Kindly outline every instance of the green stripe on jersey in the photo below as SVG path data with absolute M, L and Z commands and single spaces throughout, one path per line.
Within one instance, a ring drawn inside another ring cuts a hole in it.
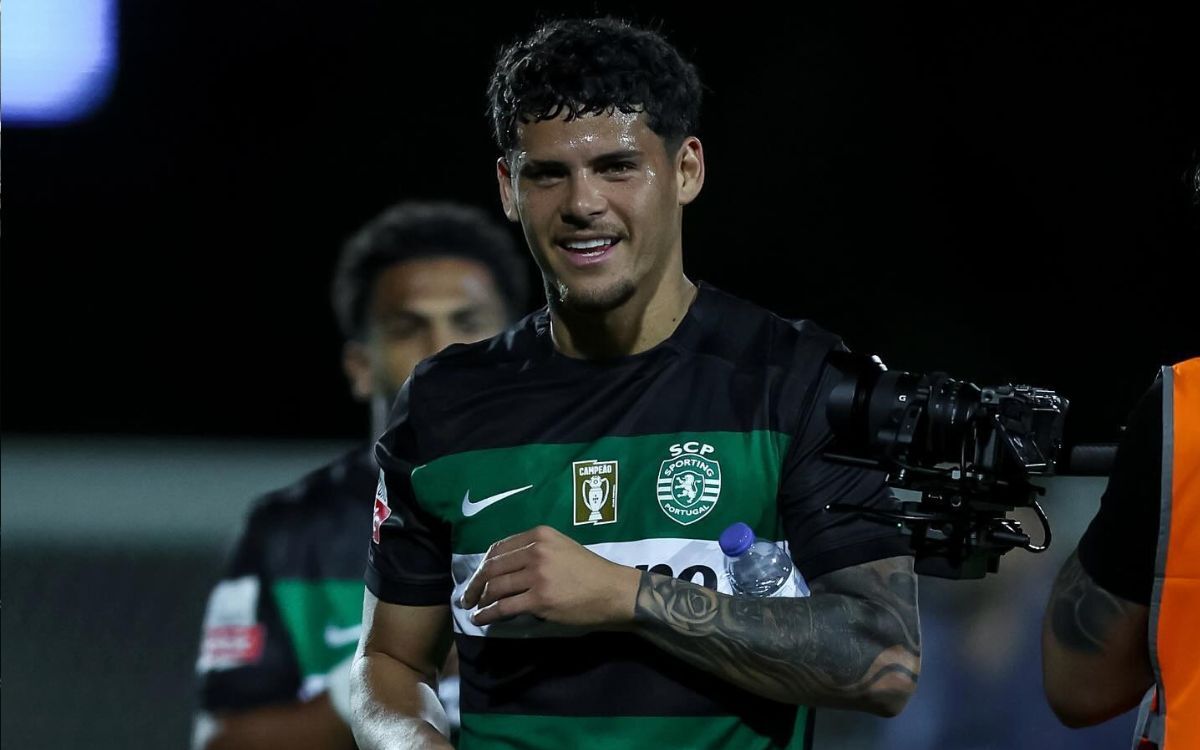
M 284 579 L 275 582 L 272 587 L 281 617 L 291 638 L 298 663 L 304 678 L 328 673 L 333 667 L 354 653 L 361 628 L 364 585 L 361 580 L 327 579 Z
M 463 452 L 442 457 L 412 471 L 412 485 L 419 502 L 429 511 L 452 525 L 454 553 L 467 554 L 485 552 L 492 542 L 544 523 L 585 544 L 657 538 L 716 539 L 725 528 L 738 521 L 748 523 L 761 537 L 782 539 L 776 503 L 781 464 L 790 438 L 781 433 L 762 430 L 745 432 L 676 433 L 627 437 L 604 437 L 589 443 L 539 444 Z
M 567 717 L 463 713 L 459 750 L 471 750 L 477 748 L 517 748 L 532 750 L 572 748 L 576 750 L 663 750 L 667 748 L 688 748 L 692 750 L 765 750 L 779 748 L 801 750 L 805 745 L 810 709 L 802 706 L 798 711 L 792 741 L 784 746 L 777 745 L 768 737 L 757 733 L 737 717 L 727 716 L 662 717 L 658 716 Z

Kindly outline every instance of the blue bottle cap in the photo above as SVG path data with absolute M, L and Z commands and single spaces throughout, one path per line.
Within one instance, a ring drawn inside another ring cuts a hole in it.
M 745 523 L 739 522 L 732 525 L 722 532 L 719 538 L 719 543 L 722 550 L 727 556 L 737 557 L 743 554 L 753 545 L 755 538 L 753 530 Z

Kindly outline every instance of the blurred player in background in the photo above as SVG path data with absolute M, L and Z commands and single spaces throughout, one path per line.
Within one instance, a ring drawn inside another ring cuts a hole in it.
M 199 658 L 200 708 L 192 745 L 199 748 L 347 748 L 355 746 L 348 725 L 348 664 L 359 638 L 367 534 L 372 525 L 370 506 L 378 475 L 369 441 L 289 486 L 256 501 L 224 578 L 214 588 L 207 607 Z M 344 340 L 343 365 L 355 398 L 370 404 L 372 441 L 382 433 L 390 404 L 417 362 L 456 342 L 472 342 L 495 335 L 523 310 L 528 293 L 525 266 L 508 231 L 478 209 L 447 203 L 402 203 L 377 216 L 346 243 L 333 283 L 333 304 Z M 453 717 L 457 680 L 446 680 L 441 693 Z

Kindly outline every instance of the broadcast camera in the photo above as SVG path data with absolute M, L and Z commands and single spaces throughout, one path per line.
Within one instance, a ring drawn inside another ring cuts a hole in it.
M 902 501 L 897 509 L 870 509 L 837 503 L 827 507 L 830 512 L 861 514 L 910 536 L 917 573 L 948 578 L 978 578 L 998 570 L 999 558 L 1014 547 L 1042 553 L 1051 543 L 1050 524 L 1036 499 L 1046 491 L 1030 481 L 1032 477 L 1053 475 L 1069 401 L 1048 389 L 1022 385 L 979 386 L 938 373 L 922 374 L 886 370 L 878 358 L 838 351 L 830 354 L 830 364 L 842 374 L 829 396 L 826 412 L 836 439 L 825 455 L 831 460 L 886 471 L 888 486 L 920 492 L 920 501 Z M 1018 507 L 1031 507 L 1044 528 L 1041 542 L 1036 544 L 1008 514 Z

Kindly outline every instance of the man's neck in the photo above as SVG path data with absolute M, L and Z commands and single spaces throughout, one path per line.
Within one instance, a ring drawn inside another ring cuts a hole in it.
M 387 428 L 392 404 L 395 394 L 388 395 L 374 394 L 369 401 L 371 440 L 372 444 L 380 438 Z
M 556 349 L 567 356 L 580 359 L 608 359 L 640 353 L 660 344 L 673 334 L 698 294 L 698 288 L 680 271 L 670 276 L 646 297 L 636 294 L 621 306 L 598 313 L 583 313 L 566 306 L 551 306 L 551 334 Z

